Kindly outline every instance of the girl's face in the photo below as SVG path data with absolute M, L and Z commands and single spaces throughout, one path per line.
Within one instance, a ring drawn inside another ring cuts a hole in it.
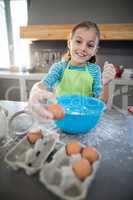
M 69 40 L 68 41 L 68 47 L 70 51 L 71 57 L 71 64 L 74 65 L 81 65 L 83 64 L 93 56 L 95 55 L 97 47 L 98 42 L 98 38 L 96 34 L 96 32 L 94 28 L 86 29 L 88 28 L 78 28 L 75 32 L 71 39 Z

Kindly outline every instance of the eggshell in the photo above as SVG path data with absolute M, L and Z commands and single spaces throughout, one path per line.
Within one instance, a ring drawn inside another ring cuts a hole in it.
M 92 147 L 85 147 L 84 149 L 83 147 L 82 153 L 82 157 L 87 159 L 88 161 L 93 162 L 97 160 L 98 160 L 99 156 L 97 152 L 96 148 Z
M 72 168 L 76 176 L 82 181 L 84 181 L 86 177 L 87 177 L 91 174 L 92 170 L 92 169 L 91 165 L 87 159 L 83 158 L 79 160 L 78 160 L 73 163 Z
M 43 138 L 42 132 L 41 129 L 37 128 L 34 128 L 28 131 L 30 132 L 27 133 L 27 137 L 28 141 L 32 144 L 34 144 L 38 139 Z
M 69 155 L 77 154 L 80 153 L 81 149 L 80 142 L 76 140 L 73 140 L 69 142 L 66 146 L 66 153 Z
M 64 118 L 64 110 L 62 106 L 58 104 L 54 103 L 56 104 L 52 104 L 48 105 L 47 110 L 51 112 L 53 115 L 54 119 L 60 119 Z

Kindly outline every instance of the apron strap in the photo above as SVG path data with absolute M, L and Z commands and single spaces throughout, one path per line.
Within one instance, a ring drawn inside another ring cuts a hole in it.
M 83 71 L 89 72 L 88 67 L 88 63 L 86 63 L 84 64 L 85 70 Z M 70 69 L 68 68 L 72 66 L 70 62 L 70 60 L 67 64 L 66 69 Z M 75 65 L 75 67 L 76 67 L 76 66 Z

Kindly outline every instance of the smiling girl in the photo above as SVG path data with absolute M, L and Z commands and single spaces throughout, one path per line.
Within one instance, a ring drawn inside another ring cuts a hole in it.
M 95 23 L 88 21 L 84 21 L 74 27 L 71 32 L 70 36 L 68 40 L 68 55 L 66 59 L 54 64 L 53 65 L 50 70 L 46 77 L 43 78 L 41 82 L 35 84 L 31 91 L 29 100 L 29 104 L 36 113 L 40 116 L 44 118 L 53 118 L 52 114 L 48 112 L 45 108 L 41 106 L 40 101 L 44 99 L 55 99 L 55 96 L 72 95 L 77 95 L 99 97 L 101 93 L 102 89 L 101 70 L 98 65 L 94 63 L 100 37 L 100 32 L 98 27 Z M 107 76 L 109 70 L 106 70 L 105 75 L 110 81 L 111 77 Z M 51 91 L 54 89 L 53 94 Z

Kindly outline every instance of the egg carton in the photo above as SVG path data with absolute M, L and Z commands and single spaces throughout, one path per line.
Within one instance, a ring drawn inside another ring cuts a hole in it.
M 72 164 L 77 160 L 81 159 L 81 154 L 77 154 L 70 156 L 69 157 L 66 153 L 65 146 L 64 146 L 54 155 L 53 159 L 50 163 L 46 163 L 42 168 L 40 172 L 40 176 L 39 179 L 42 184 L 48 189 L 55 194 L 63 199 L 68 200 L 77 200 L 84 199 L 86 196 L 89 188 L 95 176 L 99 166 L 101 160 L 101 156 L 99 152 L 98 151 L 99 157 L 99 159 L 92 164 L 92 171 L 91 175 L 87 177 L 84 181 L 81 181 L 75 174 L 72 168 Z
M 54 149 L 57 144 L 59 140 L 59 134 L 58 134 L 54 132 L 52 134 L 52 132 L 48 134 L 42 134 L 45 136 L 41 139 L 39 139 L 34 143 L 36 144 L 31 144 L 28 140 L 26 135 L 19 143 L 18 143 L 6 154 L 5 158 L 5 162 L 9 164 L 14 170 L 20 169 L 20 168 L 25 170 L 26 174 L 29 175 L 33 174 L 40 170 Z

